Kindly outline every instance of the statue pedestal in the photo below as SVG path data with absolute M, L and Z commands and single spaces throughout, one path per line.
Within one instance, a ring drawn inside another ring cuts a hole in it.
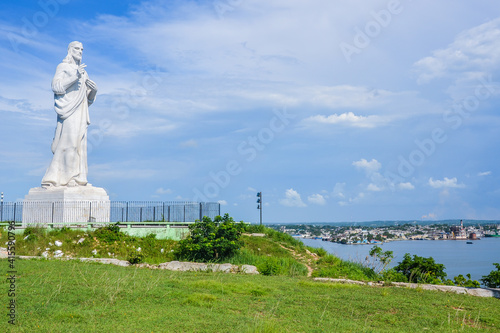
M 44 188 L 42 187 L 32 188 L 26 196 L 23 203 L 23 226 L 36 225 L 59 224 L 61 227 L 68 224 L 87 222 L 110 222 L 110 202 L 109 197 L 104 189 L 88 185 L 86 186 L 64 187 L 56 187 Z

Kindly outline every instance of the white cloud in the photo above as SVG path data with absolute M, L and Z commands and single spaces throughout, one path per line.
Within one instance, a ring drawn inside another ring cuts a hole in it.
M 160 188 L 156 190 L 156 193 L 159 194 L 170 194 L 174 192 L 170 189 L 169 189 Z
M 429 185 L 434 188 L 438 189 L 439 188 L 463 188 L 466 186 L 463 184 L 458 184 L 457 178 L 455 177 L 450 179 L 446 177 L 442 180 L 433 180 L 432 177 L 429 180 Z
M 324 106 L 332 109 L 345 108 L 351 108 L 353 107 L 366 109 L 376 106 L 386 105 L 391 103 L 391 99 L 397 95 L 396 93 L 379 89 L 370 89 L 362 86 L 340 85 L 334 86 L 317 86 L 303 89 L 297 92 L 311 100 L 313 105 Z
M 223 206 L 229 205 L 227 204 L 229 203 L 225 200 L 219 200 L 218 203 Z
M 321 205 L 325 205 L 326 203 L 325 197 L 323 195 L 319 194 L 314 194 L 310 196 L 308 196 L 308 202 L 312 203 L 313 204 Z
M 365 197 L 365 194 L 362 192 L 360 192 L 357 196 L 353 198 L 349 198 L 348 200 L 343 200 L 338 202 L 339 205 L 342 206 L 346 206 L 350 204 L 353 204 L 358 202 Z
M 430 213 L 426 215 L 424 215 L 423 214 L 422 219 L 436 219 L 437 217 L 438 216 L 434 213 Z
M 354 162 L 351 164 L 360 169 L 362 169 L 369 173 L 375 172 L 379 170 L 381 167 L 381 163 L 374 159 L 370 160 L 372 161 L 367 161 L 366 159 L 362 159 Z
M 400 183 L 398 184 L 398 188 L 402 190 L 412 190 L 416 187 L 414 185 L 409 182 L 404 182 L 406 183 Z
M 280 203 L 285 206 L 292 207 L 306 207 L 306 205 L 302 200 L 300 194 L 292 188 L 286 190 L 285 194 L 285 198 L 280 200 Z
M 312 116 L 304 120 L 307 122 L 312 122 L 328 124 L 336 124 L 345 125 L 353 127 L 368 128 L 373 128 L 386 122 L 379 116 L 358 116 L 351 112 L 346 113 L 329 115 L 330 116 L 318 115 Z
M 486 73 L 500 65 L 500 17 L 458 34 L 454 42 L 450 44 L 447 48 L 437 50 L 433 52 L 432 56 L 421 59 L 414 64 L 414 68 L 418 75 L 417 83 L 426 83 L 434 79 L 448 76 L 456 72 L 462 73 L 467 72 L 481 72 Z
M 385 178 L 378 172 L 382 167 L 381 163 L 374 159 L 370 161 L 365 160 L 367 159 L 362 159 L 352 163 L 356 168 L 360 170 L 364 170 L 368 179 L 372 182 L 367 186 L 367 191 L 376 191 L 376 192 L 384 190 L 387 182 Z
M 479 176 L 481 177 L 491 175 L 492 173 L 491 171 L 488 171 L 484 172 L 479 172 L 478 175 Z
M 376 192 L 382 191 L 382 188 L 381 188 L 376 185 L 372 183 L 371 183 L 367 186 L 367 190 L 369 191 Z

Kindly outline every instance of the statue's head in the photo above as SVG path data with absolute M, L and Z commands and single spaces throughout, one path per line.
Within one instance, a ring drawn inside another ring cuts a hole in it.
M 71 63 L 80 64 L 82 57 L 83 47 L 82 43 L 77 41 L 72 41 L 68 46 L 68 53 L 66 57 L 63 61 L 64 62 Z

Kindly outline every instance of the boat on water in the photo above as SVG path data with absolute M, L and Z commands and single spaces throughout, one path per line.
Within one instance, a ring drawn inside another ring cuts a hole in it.
M 471 241 L 467 241 L 466 244 L 473 244 L 473 242 Z

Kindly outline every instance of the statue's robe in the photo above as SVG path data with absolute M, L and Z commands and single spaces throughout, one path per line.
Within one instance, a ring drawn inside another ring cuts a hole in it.
M 50 165 L 42 181 L 42 186 L 67 186 L 68 184 L 79 185 L 86 185 L 88 169 L 87 160 L 87 129 L 90 122 L 88 109 L 89 105 L 94 102 L 95 96 L 85 83 L 88 78 L 86 71 L 72 84 L 66 89 L 63 87 L 65 82 L 71 81 L 71 77 L 75 77 L 78 66 L 77 64 L 64 62 L 59 64 L 52 82 L 52 89 L 54 93 L 55 105 L 54 107 L 57 114 L 57 124 L 52 145 L 52 151 L 54 155 Z

